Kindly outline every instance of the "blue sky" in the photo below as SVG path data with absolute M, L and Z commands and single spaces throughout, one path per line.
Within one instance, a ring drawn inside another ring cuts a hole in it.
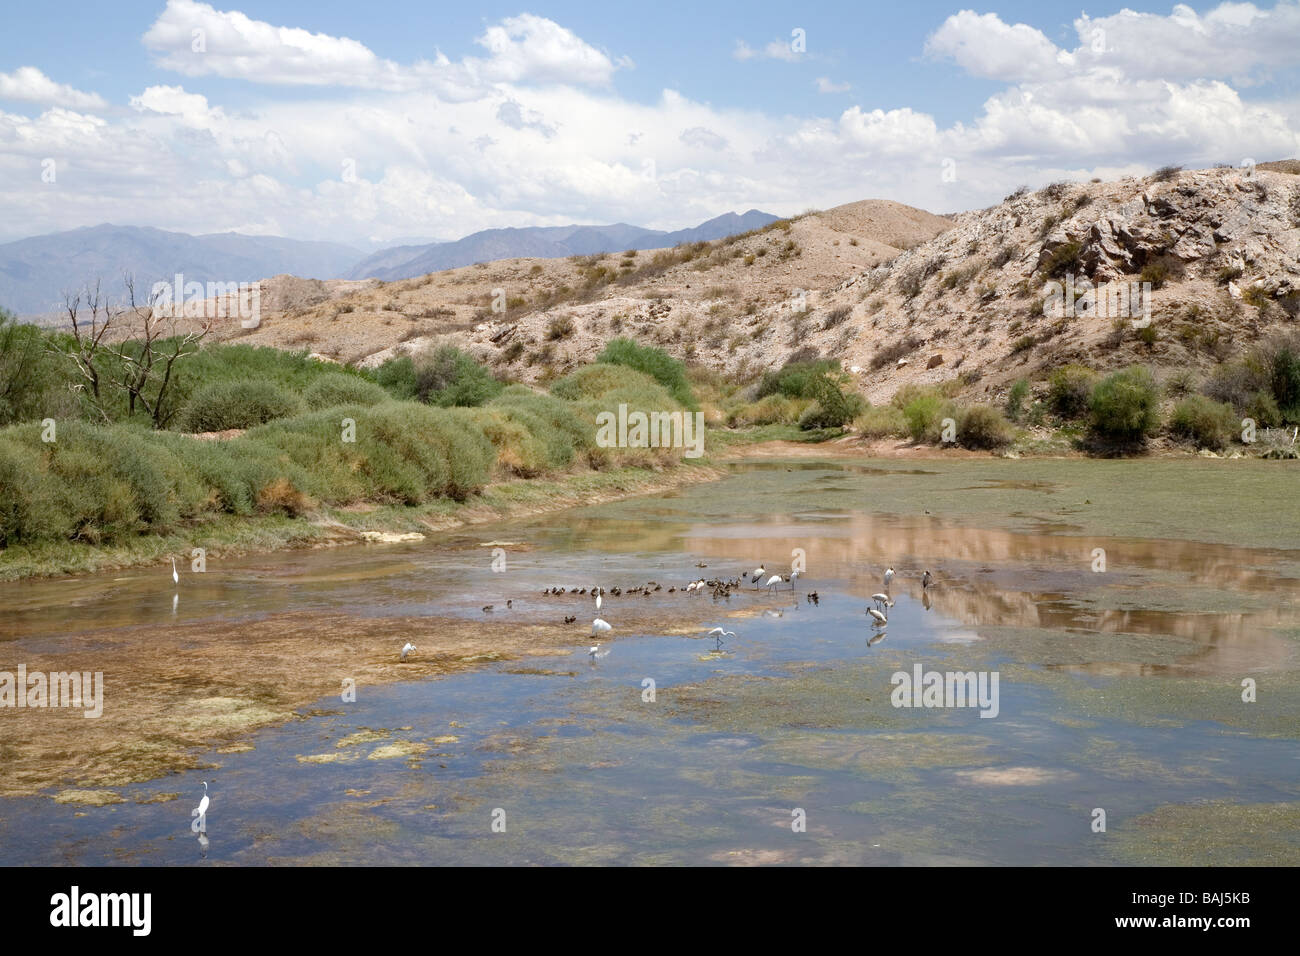
M 891 198 L 943 212 L 991 203 L 1021 182 L 1140 172 L 1165 162 L 1203 163 L 1295 155 L 1300 141 L 1300 4 L 1166 4 L 1136 7 L 1014 2 L 969 8 L 956 4 L 772 3 L 526 4 L 219 2 L 129 2 L 14 6 L 0 48 L 0 239 L 113 220 L 195 232 L 233 229 L 310 238 L 381 239 L 405 235 L 455 236 L 490 226 L 626 220 L 670 229 L 752 205 L 782 214 L 864 198 Z M 804 31 L 806 49 L 790 49 L 794 29 Z M 193 29 L 204 31 L 204 50 L 191 50 Z M 55 182 L 42 181 L 43 163 L 56 169 Z

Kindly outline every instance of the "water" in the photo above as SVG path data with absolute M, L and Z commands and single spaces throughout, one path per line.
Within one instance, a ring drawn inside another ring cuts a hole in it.
M 1057 480 L 900 463 L 745 463 L 723 482 L 526 521 L 468 530 L 424 543 L 252 557 L 187 577 L 177 609 L 155 570 L 4 587 L 0 652 L 53 654 L 84 645 L 83 633 L 135 635 L 140 628 L 216 622 L 227 628 L 304 612 L 343 613 L 359 631 L 378 619 L 437 615 L 476 620 L 508 646 L 516 622 L 576 614 L 571 646 L 433 677 L 360 687 L 355 703 L 328 696 L 293 721 L 245 735 L 251 751 L 202 754 L 206 767 L 110 789 L 126 801 L 98 807 L 56 803 L 46 794 L 0 799 L 0 862 L 101 864 L 332 863 L 460 864 L 649 863 L 1048 864 L 1295 862 L 1300 768 L 1295 551 L 1168 538 L 1102 537 L 1052 516 L 1046 501 L 1079 490 L 1077 463 L 1063 465 Z M 920 663 L 925 670 L 997 672 L 999 715 L 989 720 L 971 708 L 891 707 L 891 675 Z M 665 591 L 701 576 L 731 577 L 760 563 L 787 571 L 794 548 L 805 551 L 809 568 L 796 593 L 741 592 L 722 602 Z M 633 586 L 649 579 L 664 585 L 653 597 L 609 596 L 601 615 L 616 626 L 607 657 L 588 657 L 591 599 L 542 596 L 548 586 Z M 1011 493 L 1020 508 L 928 515 L 923 483 L 943 478 L 968 495 Z M 863 614 L 885 563 L 899 568 L 884 639 Z M 905 481 L 919 483 L 912 513 L 874 511 L 872 501 Z M 190 827 L 204 779 L 212 788 L 204 844 Z M 738 633 L 717 651 L 702 632 L 718 624 Z M 492 544 L 505 541 L 507 571 L 490 572 Z M 1243 677 L 1258 681 L 1259 701 L 1241 702 Z M 1104 547 L 1111 570 L 1091 570 L 1093 548 Z M 918 584 L 923 566 L 939 577 L 929 595 Z M 1098 808 L 1106 812 L 1106 832 L 1093 832 Z

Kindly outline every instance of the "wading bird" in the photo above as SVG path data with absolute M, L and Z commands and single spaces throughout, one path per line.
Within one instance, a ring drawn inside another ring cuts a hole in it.
M 883 612 L 875 608 L 868 609 L 867 614 L 872 617 L 875 626 L 884 627 L 887 623 L 887 617 Z
M 174 558 L 171 559 L 172 563 L 172 576 L 174 584 L 178 585 L 179 581 L 179 577 L 178 572 Z
M 736 637 L 735 632 L 727 631 L 720 627 L 715 627 L 708 632 L 707 636 L 715 638 L 719 647 L 724 637 Z
M 922 577 L 922 583 L 923 589 L 928 589 L 933 582 L 933 576 L 929 570 L 925 570 Z
M 795 590 L 796 581 L 802 572 L 798 569 L 794 569 L 788 577 L 787 579 L 791 586 L 792 591 Z
M 770 593 L 774 588 L 785 580 L 780 574 L 776 574 L 769 577 L 766 583 L 767 587 Z
M 204 794 L 197 809 L 197 816 L 201 821 L 205 816 L 210 802 L 208 794 L 208 785 L 206 781 L 202 783 Z
M 595 589 L 595 608 L 599 611 L 602 605 L 602 589 Z
M 612 630 L 612 626 L 601 618 L 595 618 L 592 623 L 592 637 L 597 636 L 597 634 L 609 632 Z
M 895 574 L 894 568 L 888 567 L 884 574 L 884 585 L 887 590 Z
M 871 596 L 871 600 L 876 603 L 878 607 L 887 608 L 894 604 L 886 593 L 876 593 Z
M 413 643 L 407 642 L 401 650 L 401 661 L 405 662 L 409 653 L 415 651 L 417 648 Z
M 761 563 L 760 566 L 752 571 L 751 582 L 755 585 L 755 589 L 757 589 L 758 583 L 766 572 L 764 567 Z

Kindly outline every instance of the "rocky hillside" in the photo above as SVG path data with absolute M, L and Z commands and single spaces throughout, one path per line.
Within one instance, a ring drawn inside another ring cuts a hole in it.
M 227 323 L 218 337 L 311 350 L 335 360 L 371 365 L 449 335 L 507 375 L 533 382 L 591 358 L 611 336 L 626 335 L 664 347 L 678 356 L 741 378 L 811 353 L 840 358 L 872 401 L 882 401 L 903 385 L 959 379 L 968 398 L 996 396 L 1012 381 L 1075 360 L 1103 369 L 1139 361 L 1167 370 L 1214 365 L 1296 317 L 1300 294 L 1300 180 L 1289 163 L 1241 169 L 1172 170 L 1116 182 L 1058 183 L 1033 192 L 1021 190 L 993 208 L 943 218 L 892 202 L 868 200 L 782 221 L 740 236 L 670 249 L 555 259 L 502 260 L 395 282 L 306 282 L 283 276 L 265 283 L 262 326 L 249 333 Z M 1083 302 L 1066 316 L 1046 304 L 1045 283 L 1069 279 L 1104 284 L 1150 283 L 1150 327 Z

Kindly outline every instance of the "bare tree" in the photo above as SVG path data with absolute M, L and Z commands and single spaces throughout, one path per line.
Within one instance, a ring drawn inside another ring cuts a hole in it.
M 212 328 L 213 318 L 204 316 L 185 316 L 178 294 L 162 307 L 153 291 L 142 301 L 137 301 L 134 278 L 128 273 L 123 278 L 126 295 L 122 303 L 116 304 L 103 294 L 99 281 L 81 293 L 65 295 L 65 307 L 72 325 L 73 346 L 66 351 L 84 381 L 81 386 L 89 403 L 107 423 L 112 419 L 105 405 L 105 389 L 118 389 L 125 397 L 129 417 L 144 410 L 156 430 L 166 426 L 176 411 L 165 401 L 175 381 L 178 362 L 198 351 L 199 344 Z M 89 318 L 81 313 L 83 295 Z

